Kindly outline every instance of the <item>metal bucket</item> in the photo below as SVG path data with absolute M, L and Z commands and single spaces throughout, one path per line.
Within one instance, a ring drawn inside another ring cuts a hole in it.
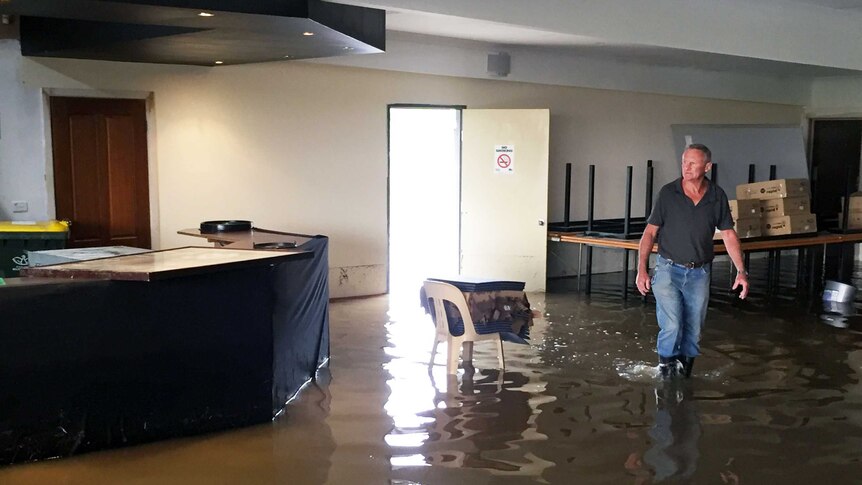
M 856 289 L 854 286 L 830 280 L 826 280 L 824 285 L 823 296 L 823 300 L 826 301 L 845 303 L 852 302 L 855 297 Z

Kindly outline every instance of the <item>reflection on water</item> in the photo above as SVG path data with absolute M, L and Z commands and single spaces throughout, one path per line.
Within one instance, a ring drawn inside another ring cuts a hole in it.
M 467 366 L 456 376 L 445 376 L 445 355 L 429 368 L 426 361 L 434 335 L 418 336 L 422 316 L 391 320 L 387 327 L 391 397 L 386 408 L 394 423 L 386 441 L 393 445 L 390 476 L 399 483 L 453 483 L 480 478 L 490 483 L 741 483 L 808 483 L 827 477 L 842 483 L 858 480 L 862 469 L 862 338 L 862 322 L 854 305 L 824 305 L 818 300 L 805 300 L 786 288 L 769 295 L 759 292 L 743 303 L 718 283 L 703 339 L 703 350 L 692 379 L 662 382 L 655 367 L 655 307 L 635 299 L 624 303 L 612 294 L 601 294 L 602 278 L 597 279 L 599 295 L 565 293 L 531 296 L 545 316 L 537 321 L 531 347 L 507 345 L 506 372 L 497 370 L 492 345 L 477 344 L 473 366 Z M 616 275 L 605 289 L 616 287 Z
M 838 328 L 849 328 L 848 317 L 853 317 L 857 315 L 856 309 L 853 303 L 842 302 L 824 301 L 823 304 L 823 310 L 821 316 L 821 320 L 828 325 Z
M 654 424 L 648 435 L 652 438 L 652 446 L 644 455 L 644 460 L 655 472 L 655 480 L 659 482 L 671 478 L 690 479 L 695 473 L 699 456 L 698 446 L 701 433 L 700 421 L 690 387 L 687 381 L 674 380 L 658 387 L 656 391 L 656 407 Z
M 702 351 L 690 381 L 662 382 L 655 373 L 655 306 L 635 298 L 623 303 L 615 293 L 618 274 L 595 280 L 593 297 L 569 292 L 530 295 L 530 300 L 543 316 L 536 321 L 530 346 L 506 344 L 506 370 L 498 370 L 494 345 L 485 341 L 475 344 L 473 366 L 464 366 L 457 376 L 446 376 L 444 348 L 429 366 L 434 331 L 430 318 L 417 311 L 415 295 L 404 305 L 391 305 L 386 297 L 333 303 L 331 383 L 325 378 L 309 388 L 271 425 L 0 470 L 0 484 L 193 483 L 425 483 L 721 483 L 854 483 L 862 481 L 862 321 L 857 303 L 840 308 L 801 298 L 790 287 L 766 296 L 761 290 L 743 303 L 721 287 L 722 269 L 714 270 L 715 295 L 703 334 Z
M 542 470 L 554 465 L 530 453 L 530 442 L 547 440 L 547 436 L 537 432 L 536 417 L 541 413 L 540 405 L 554 401 L 553 397 L 544 394 L 545 386 L 541 373 L 525 368 L 513 372 L 513 365 L 529 364 L 530 359 L 522 360 L 531 350 L 525 346 L 508 348 L 506 372 L 496 368 L 480 369 L 467 364 L 458 376 L 446 374 L 445 355 L 438 354 L 434 365 L 428 365 L 434 329 L 427 316 L 416 314 L 405 318 L 404 322 L 394 321 L 388 325 L 390 344 L 386 351 L 393 357 L 386 367 L 392 377 L 388 382 L 391 393 L 385 408 L 393 420 L 393 430 L 384 438 L 393 448 L 391 463 L 394 477 L 400 480 L 413 480 L 423 483 L 447 478 L 444 468 L 453 473 L 452 479 L 462 475 L 457 470 L 480 470 L 495 476 L 541 476 Z M 493 343 L 481 342 L 475 345 L 474 363 L 497 362 Z M 418 321 L 424 328 L 415 328 Z

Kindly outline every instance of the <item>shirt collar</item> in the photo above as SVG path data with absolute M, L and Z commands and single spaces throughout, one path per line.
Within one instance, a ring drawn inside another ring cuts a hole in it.
M 707 182 L 707 190 L 702 199 L 712 201 L 716 199 L 716 193 L 713 182 L 709 178 L 704 178 Z M 674 187 L 675 191 L 685 197 L 685 194 L 682 188 L 682 177 L 675 180 Z

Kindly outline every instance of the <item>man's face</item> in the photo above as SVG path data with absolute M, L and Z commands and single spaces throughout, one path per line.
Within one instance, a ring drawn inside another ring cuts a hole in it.
M 704 177 L 705 174 L 711 169 L 712 163 L 707 161 L 704 153 L 699 150 L 693 149 L 688 149 L 683 153 L 682 162 L 682 169 L 683 179 L 687 181 L 696 181 Z

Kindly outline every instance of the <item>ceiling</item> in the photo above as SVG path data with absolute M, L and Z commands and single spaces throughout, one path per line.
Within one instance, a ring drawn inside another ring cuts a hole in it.
M 628 42 L 607 37 L 601 38 L 569 32 L 552 32 L 526 20 L 521 24 L 489 20 L 493 15 L 485 15 L 481 18 L 440 13 L 446 9 L 427 6 L 431 2 L 388 1 L 369 2 L 350 0 L 337 0 L 356 5 L 372 5 L 386 10 L 387 31 L 391 31 L 483 42 L 496 46 L 522 46 L 565 53 L 581 57 L 654 65 L 688 67 L 711 71 L 730 71 L 779 76 L 802 76 L 809 77 L 860 74 L 861 70 L 813 63 L 786 62 L 753 56 L 721 54 L 700 49 L 689 49 Z M 778 11 L 789 8 L 830 15 L 857 16 L 862 20 L 862 0 L 749 0 L 742 8 L 772 8 Z M 423 11 L 397 7 L 403 4 L 412 4 L 424 7 Z M 570 8 L 575 9 L 578 3 L 589 3 L 572 0 Z
M 802 4 L 806 4 L 844 10 L 862 10 L 862 0 L 782 0 L 788 2 Z
M 309 0 L 261 0 L 253 1 L 211 0 L 0 0 L 0 14 L 12 14 L 19 25 L 22 54 L 30 56 L 64 57 L 138 62 L 201 65 L 236 64 L 289 59 L 300 59 L 382 52 L 385 48 L 385 14 L 381 10 Z
M 651 31 L 673 30 L 674 24 L 638 19 L 635 13 L 626 18 L 626 5 L 663 7 L 672 15 L 682 5 L 705 11 L 702 21 L 705 30 L 722 31 L 709 16 L 711 6 L 718 5 L 725 10 L 765 14 L 767 19 L 782 16 L 788 11 L 801 20 L 811 18 L 818 29 L 829 29 L 828 20 L 857 19 L 862 27 L 862 0 L 721 0 L 680 2 L 672 0 L 611 0 L 605 5 L 599 0 L 532 0 L 528 2 L 513 0 L 436 0 L 332 0 L 0 0 L 0 14 L 14 14 L 19 22 L 23 55 L 198 65 L 233 64 L 385 52 L 387 31 L 485 43 L 496 48 L 519 47 L 580 57 L 637 64 L 694 68 L 709 71 L 730 71 L 783 77 L 857 75 L 862 71 L 862 59 L 842 63 L 841 52 L 822 62 L 814 55 L 795 63 L 747 46 L 751 39 L 740 40 L 738 49 L 723 52 L 694 42 L 659 42 Z M 834 41 L 847 51 L 857 50 L 854 36 L 846 33 Z M 627 35 L 625 21 L 633 22 L 641 37 Z M 616 29 L 589 29 L 590 23 L 610 25 Z M 623 6 L 622 11 L 595 7 L 609 5 Z M 576 19 L 585 10 L 586 22 L 565 22 Z M 830 46 L 828 37 L 819 47 L 825 52 Z M 207 17 L 200 16 L 201 11 L 215 14 Z

